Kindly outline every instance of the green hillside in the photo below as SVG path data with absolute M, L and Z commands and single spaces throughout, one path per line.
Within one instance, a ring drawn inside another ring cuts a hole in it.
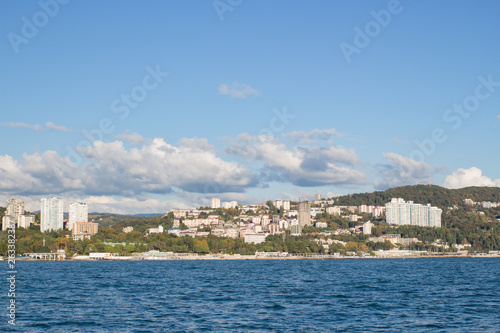
M 362 193 L 342 196 L 335 198 L 335 205 L 356 206 L 363 204 L 370 205 L 378 205 L 382 206 L 389 202 L 392 197 L 402 198 L 408 201 L 412 201 L 423 204 L 431 203 L 433 206 L 444 207 L 455 205 L 463 205 L 463 200 L 469 198 L 477 202 L 485 201 L 500 202 L 500 188 L 496 187 L 470 187 L 458 189 L 448 189 L 434 185 L 414 185 L 412 186 L 407 186 L 392 188 L 385 191 L 378 191 L 370 193 Z

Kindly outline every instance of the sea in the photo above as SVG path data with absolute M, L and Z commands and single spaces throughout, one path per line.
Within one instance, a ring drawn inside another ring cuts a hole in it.
M 39 332 L 500 332 L 500 258 L 427 258 L 421 259 L 232 260 L 194 261 L 69 261 L 57 262 L 25 261 L 16 263 L 15 291 L 16 297 L 15 326 L 8 324 L 7 262 L 0 263 L 3 277 L 2 288 L 3 318 L 0 331 Z

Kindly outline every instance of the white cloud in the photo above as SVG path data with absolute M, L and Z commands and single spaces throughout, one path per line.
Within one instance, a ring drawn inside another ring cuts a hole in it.
M 62 132 L 70 131 L 67 127 L 59 125 L 57 125 L 51 122 L 46 122 L 46 127 L 51 130 L 64 131 Z
M 325 129 L 323 130 L 319 129 L 315 129 L 309 132 L 302 131 L 298 131 L 287 133 L 282 134 L 282 136 L 294 142 L 303 143 L 314 143 L 317 141 L 327 141 L 334 137 L 341 137 L 344 135 L 333 129 Z
M 225 153 L 265 162 L 265 166 L 261 169 L 261 177 L 266 181 L 273 181 L 290 182 L 299 186 L 312 186 L 332 184 L 362 184 L 366 182 L 364 174 L 351 168 L 360 161 L 354 150 L 333 144 L 327 147 L 313 146 L 297 146 L 290 148 L 271 135 L 252 136 L 244 134 L 239 136 L 237 141 L 231 143 Z
M 443 184 L 444 187 L 455 189 L 464 187 L 473 186 L 481 186 L 496 187 L 500 187 L 500 179 L 496 179 L 494 180 L 482 174 L 482 170 L 476 167 L 472 167 L 468 169 L 459 168 L 455 171 L 444 179 Z
M 152 214 L 156 213 L 161 214 L 171 209 L 180 208 L 192 208 L 192 205 L 183 201 L 170 199 L 162 200 L 155 198 L 148 198 L 144 196 L 125 197 L 117 196 L 93 196 L 77 195 L 73 193 L 55 195 L 62 199 L 64 204 L 63 207 L 65 212 L 68 212 L 70 203 L 77 202 L 84 202 L 88 204 L 89 213 L 95 212 L 102 213 L 127 214 Z M 33 212 L 40 211 L 41 207 L 40 199 L 42 195 L 31 195 L 29 196 L 15 195 L 15 197 L 24 201 L 26 210 Z M 14 196 L 8 195 L 0 195 L 0 202 L 4 203 Z
M 24 154 L 23 161 L 16 161 L 11 156 L 7 155 L 0 156 L 0 181 L 2 193 L 29 194 L 35 193 L 39 194 L 58 193 L 62 191 L 71 191 L 85 189 L 82 180 L 78 178 L 78 171 L 67 158 L 63 158 L 54 151 L 47 151 L 41 154 L 37 153 L 32 155 Z
M 497 119 L 500 119 L 500 115 L 497 115 Z
M 385 189 L 398 186 L 411 185 L 417 184 L 422 179 L 427 179 L 430 173 L 431 169 L 429 165 L 422 161 L 418 161 L 393 153 L 384 153 L 383 156 L 391 163 L 383 165 L 378 165 L 379 173 L 382 177 L 382 181 L 375 181 L 374 185 L 376 189 Z
M 141 144 L 145 143 L 146 139 L 138 133 L 134 132 L 130 133 L 128 130 L 123 133 L 116 136 L 117 139 L 133 144 Z
M 41 131 L 42 129 L 43 128 L 39 125 L 32 125 L 20 122 L 8 122 L 6 123 L 0 123 L 0 126 L 11 127 L 18 127 L 30 129 L 38 131 Z
M 228 95 L 234 98 L 242 99 L 252 95 L 257 96 L 260 94 L 257 90 L 252 88 L 247 85 L 243 84 L 241 84 L 235 81 L 230 85 L 229 85 L 225 83 L 220 85 L 218 89 L 220 94 L 224 95 Z
M 218 157 L 205 139 L 185 139 L 177 146 L 167 144 L 161 139 L 157 138 L 139 148 L 126 149 L 122 141 L 107 143 L 97 141 L 90 147 L 80 147 L 77 152 L 87 161 L 80 166 L 73 164 L 68 157 L 63 158 L 53 151 L 47 151 L 42 154 L 23 155 L 23 160 L 17 161 L 8 155 L 0 156 L 0 181 L 2 193 L 27 194 L 55 194 L 74 191 L 89 195 L 114 195 L 133 196 L 144 192 L 151 193 L 168 193 L 174 185 L 186 191 L 199 192 L 206 192 L 207 186 L 216 186 L 218 192 L 244 192 L 246 188 L 257 185 L 255 176 L 247 171 L 245 167 L 236 163 L 226 161 Z

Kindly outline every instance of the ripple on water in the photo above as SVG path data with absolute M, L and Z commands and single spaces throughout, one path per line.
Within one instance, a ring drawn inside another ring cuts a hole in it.
M 102 262 L 19 262 L 17 277 L 18 330 L 30 332 L 146 332 L 152 331 L 197 332 L 245 331 L 268 332 L 395 331 L 427 332 L 432 331 L 497 331 L 500 326 L 500 262 L 496 259 L 352 260 L 210 261 Z

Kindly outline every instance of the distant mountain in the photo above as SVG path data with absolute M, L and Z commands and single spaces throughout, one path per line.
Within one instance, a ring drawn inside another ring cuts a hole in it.
M 110 213 L 96 212 L 92 212 L 88 214 L 91 215 L 96 215 L 115 216 L 134 217 L 151 217 L 158 216 L 158 215 L 162 216 L 165 214 L 163 213 L 158 213 L 140 214 L 118 214 Z
M 335 198 L 335 205 L 358 206 L 362 204 L 371 205 L 377 205 L 384 206 L 392 197 L 402 198 L 408 201 L 413 201 L 416 203 L 424 204 L 431 203 L 433 206 L 444 207 L 463 204 L 463 200 L 469 198 L 476 202 L 488 201 L 495 202 L 500 202 L 500 187 L 469 187 L 458 189 L 449 189 L 434 185 L 414 185 L 412 186 L 405 186 L 393 188 L 383 191 L 379 191 L 368 193 L 361 193 L 341 196 Z

